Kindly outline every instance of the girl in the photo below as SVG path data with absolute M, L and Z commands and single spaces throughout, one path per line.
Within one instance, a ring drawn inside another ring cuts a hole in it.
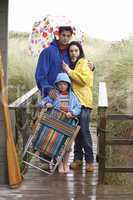
M 74 41 L 69 44 L 68 49 L 68 53 L 73 65 L 71 68 L 65 63 L 63 62 L 62 66 L 64 70 L 72 80 L 72 87 L 74 92 L 78 98 L 80 102 L 81 106 L 80 121 L 80 131 L 77 136 L 75 141 L 74 150 L 74 159 L 73 163 L 69 166 L 73 169 L 79 169 L 82 164 L 83 156 L 83 150 L 84 150 L 86 165 L 86 171 L 93 171 L 93 160 L 94 160 L 92 144 L 92 140 L 89 128 L 90 116 L 90 115 L 92 108 L 92 95 L 93 77 L 93 73 L 88 66 L 88 62 L 85 58 L 83 50 L 81 44 L 76 41 Z

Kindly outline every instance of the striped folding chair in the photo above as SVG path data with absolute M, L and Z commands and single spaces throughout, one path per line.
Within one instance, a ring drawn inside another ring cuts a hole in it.
M 78 133 L 80 128 L 78 124 L 78 120 L 79 119 L 75 118 L 70 119 L 66 118 L 65 113 L 59 110 L 55 109 L 42 109 L 35 127 L 34 134 L 30 136 L 25 147 L 25 149 L 23 155 L 23 161 L 26 165 L 27 164 L 48 174 L 53 174 L 55 170 L 63 158 L 64 154 L 70 149 L 73 142 Z M 33 163 L 31 161 L 33 160 L 26 161 L 24 158 L 26 154 L 30 154 L 33 158 L 39 158 L 40 161 L 49 164 L 49 169 L 45 170 L 41 168 L 37 165 L 37 162 Z

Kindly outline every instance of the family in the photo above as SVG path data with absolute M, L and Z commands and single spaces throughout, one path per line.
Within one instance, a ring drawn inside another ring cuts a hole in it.
M 68 167 L 68 160 L 69 152 L 66 153 L 64 159 L 60 164 L 58 168 L 59 173 L 65 173 L 69 172 L 69 168 L 76 170 L 81 168 L 83 163 L 83 158 L 85 159 L 86 167 L 86 172 L 93 172 L 94 168 L 93 164 L 94 160 L 92 140 L 89 128 L 90 116 L 92 108 L 92 97 L 93 79 L 93 75 L 94 65 L 86 59 L 84 54 L 83 49 L 80 43 L 76 41 L 68 42 L 72 39 L 73 31 L 70 26 L 60 26 L 59 29 L 59 39 L 57 40 L 55 39 L 48 48 L 44 49 L 40 54 L 37 65 L 35 76 L 37 85 L 43 97 L 41 101 L 37 104 L 42 108 L 44 105 L 48 108 L 53 107 L 57 108 L 66 112 L 66 117 L 71 118 L 77 116 L 79 119 L 80 130 L 75 140 L 74 145 L 74 159 L 72 163 Z

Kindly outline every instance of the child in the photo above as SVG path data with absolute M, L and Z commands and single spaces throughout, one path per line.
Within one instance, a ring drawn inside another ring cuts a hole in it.
M 66 113 L 66 117 L 69 118 L 71 118 L 79 115 L 80 113 L 81 107 L 79 102 L 77 98 L 73 92 L 71 90 L 71 82 L 67 74 L 65 73 L 59 73 L 57 76 L 55 83 L 56 91 L 56 95 L 57 95 L 56 99 L 53 99 L 49 96 L 43 98 L 38 104 L 39 107 L 54 108 L 64 111 Z M 69 167 L 67 163 L 68 163 L 68 151 L 65 155 L 63 160 L 60 164 L 58 169 L 60 173 L 65 173 L 69 172 Z

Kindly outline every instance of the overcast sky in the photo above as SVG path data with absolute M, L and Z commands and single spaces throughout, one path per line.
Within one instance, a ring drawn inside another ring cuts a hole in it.
M 119 40 L 128 37 L 129 35 L 133 35 L 133 0 L 79 0 L 79 4 L 77 0 L 9 0 L 9 30 L 19 31 L 30 32 L 34 21 L 43 19 L 47 14 L 56 15 L 63 15 L 67 16 L 77 25 L 85 32 L 90 36 L 107 40 Z

